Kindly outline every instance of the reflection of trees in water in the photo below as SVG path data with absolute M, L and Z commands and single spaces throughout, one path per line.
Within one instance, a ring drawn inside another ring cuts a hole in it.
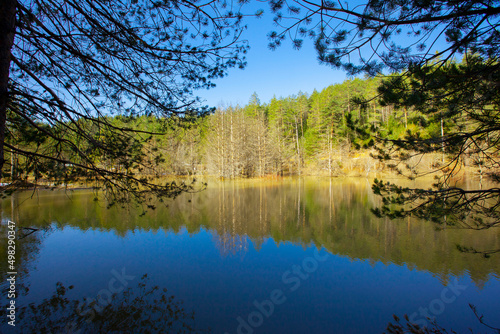
M 248 238 L 246 235 L 237 233 L 241 230 L 243 222 L 241 216 L 237 214 L 237 208 L 239 205 L 239 192 L 234 187 L 234 182 L 228 200 L 226 200 L 226 194 L 225 183 L 221 183 L 219 188 L 218 197 L 217 220 L 217 231 L 213 236 L 214 242 L 216 247 L 223 256 L 240 254 L 243 255 L 248 251 Z
M 297 178 L 274 181 L 234 181 L 212 182 L 206 191 L 194 194 L 184 194 L 175 200 L 168 202 L 169 208 L 158 204 L 156 210 L 150 210 L 142 217 L 142 209 L 131 208 L 127 211 L 119 208 L 106 209 L 105 203 L 93 201 L 93 193 L 75 192 L 69 199 L 59 194 L 40 191 L 37 205 L 25 206 L 20 213 L 25 221 L 31 220 L 38 228 L 49 222 L 57 222 L 58 226 L 70 225 L 84 230 L 95 229 L 102 231 L 111 231 L 123 237 L 135 229 L 146 231 L 169 230 L 176 232 L 186 229 L 190 233 L 196 233 L 205 228 L 218 235 L 218 246 L 222 253 L 232 252 L 239 247 L 241 240 L 231 240 L 238 236 L 246 236 L 248 243 L 258 250 L 265 239 L 272 238 L 277 244 L 288 242 L 297 244 L 323 246 L 331 253 L 347 256 L 352 259 L 370 259 L 374 262 L 393 263 L 431 272 L 438 275 L 445 284 L 450 275 L 461 275 L 468 272 L 477 285 L 488 280 L 490 274 L 500 274 L 500 262 L 481 258 L 477 255 L 460 253 L 456 248 L 457 244 L 483 249 L 499 248 L 500 238 L 498 231 L 435 231 L 434 226 L 412 217 L 402 221 L 375 218 L 369 209 L 378 206 L 380 199 L 373 194 L 369 180 L 365 179 L 344 180 L 332 178 L 325 179 Z
M 221 255 L 225 256 L 230 255 L 235 255 L 239 254 L 244 255 L 248 250 L 248 236 L 243 236 L 235 234 L 226 233 L 222 235 L 214 234 L 213 238 L 215 243 L 216 248 L 220 251 Z
M 6 206 L 1 206 L 0 241 L 0 288 L 7 284 L 6 279 L 10 276 L 6 273 L 13 270 L 8 270 L 8 229 L 8 221 L 13 221 L 16 227 L 15 252 L 15 272 L 17 272 L 16 283 L 16 289 L 18 294 L 25 295 L 29 290 L 26 278 L 29 274 L 29 272 L 35 269 L 35 260 L 39 253 L 43 239 L 53 230 L 52 226 L 48 225 L 34 229 L 30 228 L 34 222 L 24 219 L 20 213 L 22 201 L 20 201 L 19 193 L 15 193 L 10 196 L 8 200 L 2 200 L 8 202 Z
M 52 296 L 37 304 L 32 304 L 18 309 L 18 317 L 15 329 L 20 333 L 71 333 L 75 334 L 108 333 L 206 333 L 211 331 L 196 329 L 194 312 L 189 312 L 184 309 L 181 301 L 167 294 L 167 290 L 156 286 L 150 286 L 147 275 L 144 275 L 136 287 L 127 289 L 120 293 L 114 293 L 105 307 L 101 308 L 96 307 L 95 302 L 88 303 L 72 299 L 68 297 L 73 286 L 65 287 L 61 283 L 57 283 L 55 291 Z M 2 307 L 0 314 L 5 319 L 5 311 Z

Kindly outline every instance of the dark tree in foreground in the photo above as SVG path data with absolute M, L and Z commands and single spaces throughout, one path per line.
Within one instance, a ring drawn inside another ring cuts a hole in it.
M 127 194 L 141 199 L 145 191 L 161 196 L 172 196 L 189 189 L 189 185 L 170 183 L 160 185 L 139 175 L 163 158 L 156 152 L 147 152 L 144 145 L 152 134 L 163 130 L 141 131 L 113 124 L 111 116 L 122 115 L 133 117 L 140 115 L 152 115 L 169 119 L 203 115 L 209 111 L 192 93 L 197 89 L 207 89 L 213 87 L 212 79 L 223 77 L 230 67 L 245 67 L 246 44 L 240 41 L 242 15 L 238 13 L 239 3 L 213 1 L 93 0 L 5 0 L 0 3 L 0 169 L 4 178 L 34 177 L 35 184 L 42 180 L 65 183 L 77 180 L 97 181 L 112 195 Z
M 500 171 L 500 91 L 499 87 L 500 79 L 500 1 L 387 1 L 377 0 L 355 5 L 339 1 L 290 1 L 275 0 L 269 1 L 279 30 L 269 34 L 271 49 L 281 45 L 288 37 L 295 47 L 301 47 L 303 38 L 313 38 L 320 62 L 346 71 L 350 74 L 388 75 L 379 88 L 379 99 L 384 104 L 419 111 L 439 123 L 445 121 L 452 124 L 452 130 L 445 133 L 442 125 L 440 133 L 424 138 L 418 133 L 408 132 L 405 138 L 400 140 L 387 140 L 379 133 L 371 133 L 379 139 L 379 158 L 411 177 L 419 176 L 407 161 L 431 152 L 443 154 L 446 158 L 434 168 L 438 179 L 432 189 L 411 189 L 380 181 L 375 182 L 372 189 L 383 197 L 383 206 L 375 211 L 378 215 L 397 217 L 414 215 L 432 220 L 446 226 L 454 226 L 478 229 L 488 228 L 500 225 L 500 189 L 494 186 L 487 189 L 466 189 L 453 185 L 452 176 L 465 165 L 473 165 L 494 182 L 499 181 Z M 484 250 L 486 256 L 496 250 Z

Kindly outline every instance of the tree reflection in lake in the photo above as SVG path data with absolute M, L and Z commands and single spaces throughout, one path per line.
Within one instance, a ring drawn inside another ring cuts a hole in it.
M 245 252 L 249 239 L 258 250 L 265 238 L 273 238 L 277 244 L 287 242 L 324 247 L 333 254 L 344 255 L 352 259 L 366 259 L 388 263 L 403 264 L 439 275 L 445 283 L 449 276 L 469 273 L 476 284 L 482 284 L 491 274 L 500 275 L 500 261 L 485 259 L 473 254 L 463 254 L 457 250 L 457 245 L 482 249 L 500 249 L 500 230 L 480 231 L 456 230 L 437 231 L 432 224 L 411 218 L 401 221 L 375 218 L 369 210 L 379 204 L 378 198 L 372 194 L 369 179 L 302 179 L 260 182 L 250 181 L 211 182 L 207 190 L 200 193 L 182 195 L 167 205 L 157 204 L 157 209 L 148 211 L 141 217 L 142 208 L 134 207 L 106 209 L 106 203 L 94 201 L 94 194 L 89 192 L 74 192 L 71 196 L 55 192 L 41 191 L 17 213 L 20 220 L 38 228 L 46 228 L 53 223 L 55 228 L 71 226 L 84 230 L 93 229 L 112 231 L 123 236 L 136 229 L 147 231 L 165 229 L 176 232 L 185 227 L 191 234 L 203 228 L 216 232 L 215 238 L 221 252 Z M 11 217 L 11 206 L 9 200 L 2 200 L 2 217 Z M 6 253 L 2 252 L 0 257 L 4 257 Z
M 76 285 L 71 293 L 81 296 L 95 295 L 106 281 L 110 268 L 125 266 L 136 272 L 147 272 L 154 285 L 169 287 L 169 292 L 185 301 L 187 309 L 196 311 L 197 321 L 203 328 L 211 327 L 217 332 L 235 332 L 238 317 L 250 313 L 254 300 L 263 301 L 276 288 L 288 291 L 281 276 L 318 248 L 333 254 L 295 293 L 287 295 L 291 302 L 281 305 L 275 318 L 265 320 L 263 333 L 278 333 L 284 321 L 288 332 L 300 333 L 314 325 L 318 333 L 333 329 L 351 333 L 382 332 L 395 312 L 415 312 L 437 298 L 444 287 L 458 279 L 470 288 L 454 303 L 446 306 L 446 312 L 458 312 L 439 320 L 473 323 L 463 318 L 471 313 L 466 304 L 471 301 L 483 310 L 484 304 L 493 311 L 497 301 L 491 300 L 498 289 L 499 263 L 493 255 L 491 259 L 459 252 L 456 248 L 457 244 L 483 249 L 492 249 L 500 246 L 500 231 L 435 230 L 433 224 L 413 219 L 394 221 L 374 217 L 369 209 L 379 203 L 370 188 L 370 179 L 311 179 L 304 178 L 267 181 L 244 181 L 210 182 L 207 190 L 200 193 L 184 194 L 167 203 L 156 203 L 157 209 L 143 213 L 142 207 L 107 208 L 104 201 L 94 201 L 94 193 L 85 191 L 65 192 L 38 191 L 33 198 L 25 201 L 31 194 L 18 194 L 22 206 L 13 208 L 9 199 L 1 200 L 2 218 L 18 220 L 20 226 L 29 226 L 41 230 L 18 242 L 37 244 L 29 257 L 21 256 L 19 266 L 28 268 L 27 283 L 33 285 L 29 295 L 18 300 L 22 306 L 50 299 L 45 292 L 58 281 Z
M 51 232 L 52 226 L 38 222 L 34 222 L 25 219 L 26 217 L 19 212 L 23 212 L 20 208 L 26 200 L 26 193 L 14 193 L 9 197 L 9 201 L 3 201 L 1 205 L 9 205 L 11 210 L 5 210 L 5 206 L 1 210 L 0 237 L 0 281 L 4 283 L 9 276 L 8 272 L 12 272 L 12 270 L 8 270 L 8 241 L 9 221 L 15 222 L 16 237 L 15 246 L 15 267 L 17 274 L 17 283 L 16 285 L 17 293 L 24 295 L 28 293 L 29 289 L 29 281 L 24 279 L 29 275 L 29 272 L 35 269 L 34 264 L 45 236 Z M 31 226 L 37 226 L 37 228 L 31 228 Z
M 146 273 L 136 287 L 130 287 L 122 291 L 111 294 L 103 307 L 95 300 L 90 301 L 71 299 L 68 295 L 73 286 L 66 287 L 58 281 L 54 294 L 37 304 L 32 303 L 17 310 L 19 317 L 16 327 L 11 328 L 12 332 L 21 333 L 70 333 L 74 334 L 113 333 L 210 333 L 210 330 L 200 330 L 195 327 L 195 313 L 184 310 L 183 303 L 167 293 L 167 289 L 149 285 L 147 274 Z M 5 318 L 5 310 L 1 308 L 0 317 Z

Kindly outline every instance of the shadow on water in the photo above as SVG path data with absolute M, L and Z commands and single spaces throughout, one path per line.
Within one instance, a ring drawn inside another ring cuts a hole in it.
M 58 282 L 52 295 L 37 304 L 32 303 L 17 310 L 18 317 L 18 326 L 9 328 L 12 333 L 69 333 L 73 334 L 114 333 L 211 333 L 210 329 L 202 330 L 196 328 L 195 314 L 184 309 L 182 302 L 167 293 L 167 289 L 150 285 L 146 273 L 136 287 L 122 288 L 112 294 L 108 289 L 107 294 L 101 292 L 98 298 L 78 300 L 70 297 L 73 286 L 65 287 L 62 283 Z M 1 318 L 6 318 L 8 310 L 1 308 L 0 313 Z

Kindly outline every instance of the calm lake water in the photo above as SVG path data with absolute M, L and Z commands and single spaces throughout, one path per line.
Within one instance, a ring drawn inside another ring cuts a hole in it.
M 369 179 L 331 179 L 325 178 L 254 182 L 211 182 L 205 192 L 183 195 L 146 212 L 135 206 L 107 209 L 104 200 L 94 201 L 95 194 L 90 191 L 50 191 L 26 192 L 1 200 L 2 222 L 0 240 L 3 310 L 0 332 L 36 332 L 45 326 L 57 332 L 81 333 L 98 332 L 123 332 L 140 333 L 160 327 L 170 328 L 170 332 L 231 333 L 382 333 L 395 314 L 401 317 L 407 313 L 416 324 L 427 325 L 426 316 L 435 317 L 438 325 L 464 333 L 470 327 L 484 334 L 489 329 L 480 325 L 468 304 L 473 304 L 489 324 L 500 328 L 500 257 L 494 255 L 490 258 L 458 252 L 456 244 L 489 250 L 500 248 L 500 231 L 437 230 L 431 223 L 410 219 L 395 221 L 375 218 L 369 210 L 380 201 L 371 191 Z M 9 220 L 15 221 L 17 227 L 33 227 L 39 231 L 19 230 L 16 242 L 16 327 L 8 326 L 5 313 L 8 292 L 7 233 Z M 32 311 L 20 309 L 31 303 Z

